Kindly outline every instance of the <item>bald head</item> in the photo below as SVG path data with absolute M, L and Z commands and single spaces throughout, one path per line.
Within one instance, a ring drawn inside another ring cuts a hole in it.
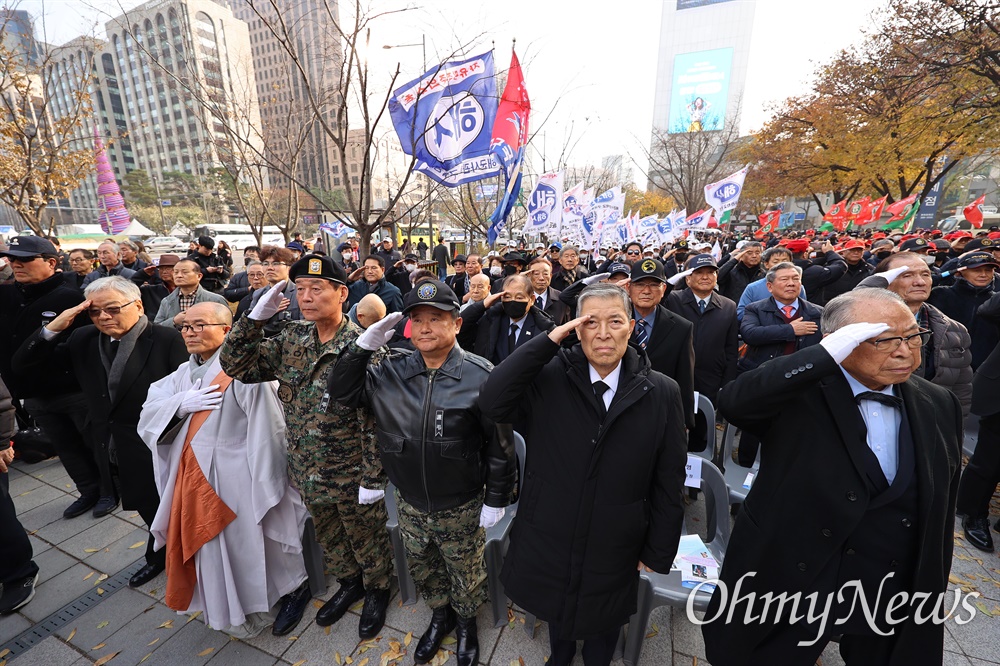
M 233 320 L 232 311 L 227 306 L 217 302 L 202 302 L 191 306 L 185 312 L 186 316 L 186 320 L 199 317 L 206 323 L 224 324 L 228 326 L 232 326 Z
M 182 334 L 188 353 L 199 355 L 204 362 L 213 356 L 222 345 L 232 324 L 232 314 L 229 308 L 221 303 L 203 302 L 191 306 L 183 314 Z
M 366 329 L 371 325 L 383 319 L 386 315 L 386 308 L 385 304 L 379 296 L 373 293 L 365 295 L 357 304 L 356 314 L 359 324 Z

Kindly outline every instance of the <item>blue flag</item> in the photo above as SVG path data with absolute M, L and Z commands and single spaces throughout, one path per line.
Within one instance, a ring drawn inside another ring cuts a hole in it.
M 491 150 L 490 143 L 498 106 L 497 92 L 492 51 L 466 60 L 445 63 L 396 89 L 389 101 L 389 111 L 404 153 L 416 157 L 415 171 L 422 172 L 437 182 L 452 187 L 497 175 L 502 167 Z

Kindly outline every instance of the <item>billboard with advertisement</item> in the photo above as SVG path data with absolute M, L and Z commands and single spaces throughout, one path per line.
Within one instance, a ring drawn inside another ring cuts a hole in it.
M 719 130 L 723 130 L 727 109 L 734 49 L 731 47 L 676 55 L 674 61 L 667 132 L 672 133 Z
M 699 7 L 707 5 L 718 4 L 735 1 L 733 0 L 676 0 L 676 9 L 677 11 Z

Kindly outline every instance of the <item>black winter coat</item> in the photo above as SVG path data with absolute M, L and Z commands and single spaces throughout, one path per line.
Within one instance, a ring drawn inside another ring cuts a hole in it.
M 696 407 L 694 401 L 695 382 L 694 377 L 696 360 L 693 342 L 694 327 L 690 321 L 660 305 L 656 309 L 656 315 L 653 329 L 645 350 L 652 369 L 673 379 L 679 385 L 687 428 L 694 428 Z M 636 338 L 633 330 L 632 340 L 635 344 Z
M 802 280 L 802 285 L 811 302 L 820 306 L 824 305 L 827 299 L 823 297 L 824 288 L 840 279 L 847 271 L 847 265 L 842 256 L 833 250 L 811 260 L 807 259 L 797 259 L 793 263 L 803 269 Z
M 684 508 L 681 498 L 685 472 L 687 444 L 679 388 L 673 380 L 652 370 L 643 353 L 629 346 L 624 356 L 618 386 L 603 424 L 589 377 L 589 366 L 580 345 L 564 350 L 544 335 L 518 348 L 504 363 L 494 369 L 480 393 L 479 404 L 485 416 L 496 422 L 523 422 L 527 452 L 522 490 L 501 577 L 509 598 L 545 621 L 558 622 L 565 632 L 560 638 L 571 639 L 603 634 L 624 624 L 637 607 L 638 562 L 665 574 L 670 568 L 681 532 Z
M 742 339 L 747 345 L 746 354 L 738 361 L 738 368 L 741 372 L 755 368 L 767 361 L 783 355 L 787 343 L 794 342 L 796 351 L 819 343 L 822 338 L 822 333 L 819 327 L 822 312 L 822 308 L 800 298 L 798 308 L 794 316 L 817 324 L 817 331 L 811 335 L 796 336 L 791 324 L 786 323 L 773 298 L 769 297 L 764 300 L 752 303 L 746 307 L 740 329 Z
M 972 380 L 972 401 L 971 412 L 979 416 L 990 416 L 1000 411 L 1000 344 L 998 344 L 981 364 Z M 991 325 L 1000 327 L 1000 292 L 996 292 L 990 299 L 980 306 L 977 312 L 977 319 L 984 325 Z
M 974 371 L 983 363 L 1000 341 L 1000 329 L 992 323 L 983 319 L 977 315 L 978 308 L 989 300 L 993 294 L 991 287 L 975 288 L 967 280 L 960 278 L 951 286 L 933 288 L 927 302 L 936 307 L 947 316 L 963 324 L 972 338 L 972 367 Z
M 420 353 L 398 350 L 376 363 L 369 363 L 373 354 L 352 344 L 347 352 L 341 355 L 329 375 L 329 391 L 331 398 L 351 407 L 363 405 L 373 410 L 382 465 L 389 479 L 407 502 L 421 511 L 432 512 L 454 508 L 482 496 L 485 485 L 485 504 L 494 507 L 506 507 L 511 500 L 516 468 L 513 434 L 510 424 L 497 424 L 483 415 L 477 401 L 480 389 L 493 367 L 483 358 L 466 353 L 456 344 L 440 368 L 430 374 Z
M 823 291 L 824 304 L 829 301 L 838 296 L 851 291 L 874 272 L 874 267 L 870 264 L 862 260 L 853 266 L 848 263 L 846 272 L 839 279 L 825 287 Z M 806 293 L 811 295 L 811 291 Z
M 502 323 L 510 321 L 504 313 L 501 302 L 497 302 L 487 310 L 481 301 L 470 305 L 462 313 L 463 325 L 458 337 L 458 341 L 462 348 L 484 358 L 496 366 L 507 357 L 501 358 L 498 345 L 501 335 L 507 336 L 507 330 L 501 331 Z M 525 344 L 532 339 L 555 328 L 555 324 L 550 317 L 533 305 L 526 315 L 526 321 L 518 337 L 518 346 Z
M 20 346 L 46 323 L 65 310 L 78 305 L 84 300 L 81 291 L 66 284 L 64 274 L 58 273 L 37 284 L 25 285 L 16 283 L 0 286 L 0 372 L 0 376 L 16 399 L 53 397 L 78 392 L 80 387 L 69 366 L 51 361 L 31 372 L 17 372 L 12 367 L 12 358 Z M 73 329 L 90 323 L 86 314 L 80 314 L 74 322 Z
M 124 370 L 115 399 L 110 399 L 107 374 L 101 359 L 98 345 L 101 334 L 93 324 L 76 330 L 68 336 L 64 334 L 52 341 L 46 341 L 37 333 L 25 342 L 14 357 L 14 368 L 28 372 L 50 358 L 71 368 L 80 384 L 88 401 L 88 423 L 95 441 L 107 452 L 108 441 L 113 437 L 120 475 L 119 480 L 123 507 L 132 510 L 156 510 L 159 500 L 154 477 L 150 450 L 137 433 L 137 424 L 150 384 L 170 374 L 190 358 L 180 333 L 175 328 L 149 324 L 138 338 Z
M 739 260 L 731 258 L 719 267 L 718 276 L 719 294 L 734 302 L 738 303 L 748 285 L 766 276 L 762 264 L 749 268 Z
M 694 373 L 694 390 L 707 396 L 714 404 L 720 387 L 735 378 L 737 369 L 739 322 L 736 318 L 736 303 L 716 293 L 711 294 L 705 312 L 700 312 L 695 295 L 688 288 L 668 293 L 666 306 L 668 310 L 690 321 L 693 325 Z

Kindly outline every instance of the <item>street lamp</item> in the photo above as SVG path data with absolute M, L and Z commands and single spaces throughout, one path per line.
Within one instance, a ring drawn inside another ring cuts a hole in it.
M 423 69 L 425 72 L 427 68 L 426 61 L 426 36 L 422 34 L 422 41 L 419 43 L 388 45 L 383 45 L 382 48 L 386 50 L 396 48 L 413 47 L 420 46 L 422 47 L 423 65 Z

